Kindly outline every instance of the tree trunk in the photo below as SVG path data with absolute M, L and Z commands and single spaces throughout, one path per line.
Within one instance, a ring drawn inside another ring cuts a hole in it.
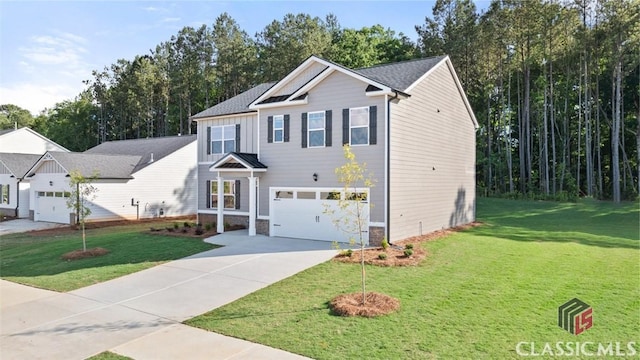
M 618 203 L 621 201 L 620 180 L 620 165 L 619 156 L 621 111 L 621 86 L 622 58 L 620 52 L 620 47 L 618 44 L 618 51 L 619 51 L 614 72 L 614 85 L 613 87 L 615 92 L 613 112 L 612 137 L 611 141 L 612 159 L 612 195 L 614 203 Z

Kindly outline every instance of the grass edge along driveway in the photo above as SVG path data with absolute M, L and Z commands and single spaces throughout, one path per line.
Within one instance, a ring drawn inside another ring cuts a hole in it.
M 518 358 L 517 345 L 521 343 L 520 351 L 540 354 L 548 342 L 557 353 L 556 344 L 560 343 L 566 353 L 571 343 L 590 342 L 585 351 L 597 351 L 598 342 L 607 347 L 612 341 L 614 352 L 617 341 L 625 352 L 629 343 L 640 354 L 640 261 L 637 202 L 618 205 L 587 200 L 576 204 L 485 199 L 478 199 L 478 217 L 485 225 L 423 244 L 429 255 L 420 266 L 405 268 L 367 267 L 368 290 L 381 292 L 401 299 L 401 308 L 397 313 L 373 319 L 343 318 L 331 315 L 326 303 L 337 294 L 359 291 L 359 265 L 330 262 L 321 264 L 227 305 L 185 322 L 189 325 L 252 341 L 318 359 L 374 358 L 378 359 L 479 358 Z M 593 307 L 594 326 L 579 336 L 573 335 L 557 326 L 558 307 L 575 296 Z
M 61 260 L 61 255 L 82 248 L 81 231 L 66 229 L 62 230 L 4 235 L 0 239 L 0 277 L 6 280 L 40 288 L 64 292 L 95 284 L 136 272 L 170 261 L 219 247 L 205 242 L 201 239 L 161 235 L 154 235 L 147 233 L 150 227 L 172 226 L 173 222 L 144 223 L 87 230 L 87 248 L 101 247 L 108 249 L 110 253 L 103 256 L 70 261 Z

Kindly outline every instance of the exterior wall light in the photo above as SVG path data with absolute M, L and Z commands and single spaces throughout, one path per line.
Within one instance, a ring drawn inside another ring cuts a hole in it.
M 318 178 L 318 174 L 316 173 L 314 173 L 313 176 L 313 180 L 317 182 Z

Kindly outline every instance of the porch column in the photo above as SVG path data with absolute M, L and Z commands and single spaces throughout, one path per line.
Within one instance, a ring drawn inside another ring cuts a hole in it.
M 256 177 L 252 176 L 248 177 L 249 181 L 249 223 L 248 236 L 255 236 L 256 234 Z
M 216 231 L 219 233 L 224 233 L 224 219 L 223 215 L 224 207 L 224 182 L 223 177 L 220 176 L 220 173 L 218 173 L 217 182 L 217 227 Z

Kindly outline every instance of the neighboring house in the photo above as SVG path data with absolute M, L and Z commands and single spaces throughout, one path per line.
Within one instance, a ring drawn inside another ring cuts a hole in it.
M 54 142 L 33 130 L 27 127 L 23 127 L 19 129 L 0 130 L 0 152 L 7 153 L 37 154 L 41 155 L 48 151 L 59 151 L 68 152 L 69 150 Z
M 67 149 L 29 128 L 25 127 L 18 129 L 0 130 L 0 216 L 5 216 L 25 218 L 29 216 L 29 179 L 24 176 L 31 166 L 47 151 L 56 151 L 69 152 Z
M 36 154 L 0 153 L 0 216 L 6 216 L 24 218 L 29 217 L 29 186 L 28 179 L 24 179 L 27 172 L 31 167 L 41 156 Z
M 69 182 L 71 172 L 78 172 L 86 177 L 97 177 L 92 183 L 97 189 L 95 197 L 88 205 L 92 212 L 86 221 L 99 221 L 189 215 L 196 214 L 195 202 L 197 189 L 196 180 L 196 135 L 113 141 L 103 143 L 82 153 L 47 152 L 29 169 L 27 177 L 31 179 L 31 202 L 32 218 L 37 221 L 44 221 L 62 223 L 75 223 L 75 215 L 66 205 L 71 192 Z
M 277 83 L 263 84 L 193 116 L 198 125 L 198 212 L 201 223 L 217 223 L 218 231 L 222 231 L 222 222 L 247 224 L 250 236 L 256 233 L 288 237 L 347 242 L 349 237 L 336 228 L 330 216 L 325 214 L 326 205 L 336 210 L 336 196 L 345 196 L 334 170 L 344 163 L 342 144 L 350 144 L 359 162 L 364 162 L 377 181 L 374 187 L 358 189 L 367 194 L 368 231 L 363 234 L 370 244 L 379 244 L 384 236 L 393 241 L 475 221 L 475 133 L 477 122 L 449 58 L 445 56 L 395 63 L 355 70 L 312 56 Z M 220 213 L 218 204 L 224 204 Z

